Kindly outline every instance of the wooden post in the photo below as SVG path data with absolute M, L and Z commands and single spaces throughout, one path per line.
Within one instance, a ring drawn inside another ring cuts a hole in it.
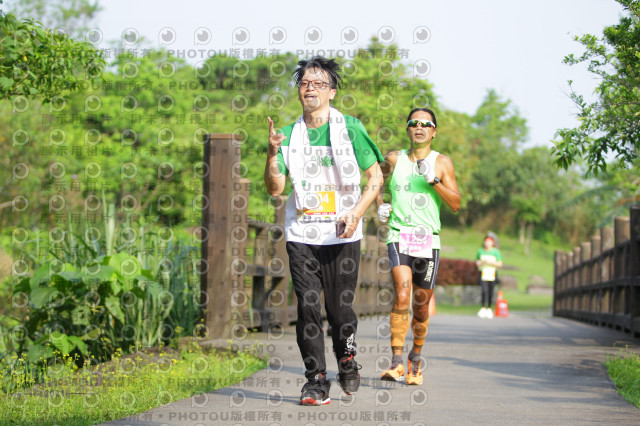
M 203 179 L 203 191 L 204 199 L 202 217 L 202 225 L 207 229 L 209 238 L 206 243 L 202 243 L 202 257 L 207 261 L 208 269 L 201 279 L 201 288 L 203 292 L 204 318 L 209 338 L 230 338 L 232 324 L 230 299 L 233 292 L 233 287 L 231 265 L 232 256 L 231 251 L 232 212 L 233 180 L 232 168 L 239 163 L 241 149 L 233 142 L 241 139 L 240 135 L 224 134 L 210 134 L 204 136 L 204 163 L 209 167 L 210 173 Z
M 569 259 L 566 251 L 562 251 L 560 254 L 560 267 L 561 279 L 559 285 L 559 290 L 562 291 L 566 290 L 568 287 L 567 283 L 568 281 L 566 271 L 567 273 Z
M 593 260 L 591 274 L 591 283 L 601 283 L 601 271 L 602 267 L 601 250 L 601 239 L 600 235 L 595 235 L 591 237 L 591 257 Z
M 599 235 L 595 235 L 591 237 L 591 246 L 592 258 L 597 258 L 601 253 L 601 236 Z
M 601 229 L 601 252 L 603 255 L 607 251 L 613 249 L 614 245 L 614 229 L 610 227 L 606 227 Z M 601 263 L 601 282 L 606 282 L 613 278 L 613 256 L 607 255 L 603 257 L 603 261 Z
M 583 285 L 587 285 L 591 284 L 591 256 L 591 242 L 582 242 L 580 246 L 581 248 L 581 280 Z
M 232 315 L 232 325 L 248 322 L 243 320 L 243 314 L 249 307 L 249 299 L 245 287 L 245 276 L 247 261 L 246 257 L 247 241 L 249 236 L 248 219 L 248 203 L 250 191 L 250 180 L 246 178 L 240 178 L 233 182 L 233 194 L 231 202 L 232 217 L 231 246 L 231 269 L 232 289 L 234 297 L 231 299 Z M 236 332 L 233 338 L 244 335 L 247 330 L 240 328 L 235 328 Z
M 566 317 L 566 312 L 569 308 L 569 304 L 570 298 L 568 292 L 572 285 L 571 276 L 569 270 L 572 265 L 572 252 L 564 251 L 563 262 L 563 268 L 564 272 L 562 281 L 563 291 L 564 295 L 561 301 L 561 307 L 565 314 Z
M 640 276 L 640 205 L 630 206 L 630 219 L 629 236 L 631 241 L 630 256 L 630 260 L 629 264 L 630 268 L 629 275 L 633 277 Z M 640 304 L 640 299 L 636 301 Z
M 580 311 L 583 311 L 583 317 L 589 315 L 591 302 L 593 295 L 593 291 L 590 287 L 591 281 L 591 271 L 592 267 L 591 256 L 591 242 L 583 242 L 580 244 L 581 252 L 581 257 L 580 278 L 582 285 L 585 289 L 580 295 Z
M 581 277 L 580 270 L 581 272 L 581 249 L 579 246 L 573 248 L 573 273 L 572 271 L 573 279 L 573 287 L 578 288 L 582 286 Z
M 578 247 L 574 247 L 572 251 L 573 255 L 573 268 L 571 273 L 572 277 L 572 290 L 570 295 L 572 316 L 574 316 L 575 312 L 579 310 L 579 296 L 578 289 L 582 286 L 581 277 L 581 250 L 579 246 Z
M 554 297 L 552 305 L 552 315 L 555 316 L 558 310 L 558 305 L 559 301 L 558 297 L 558 293 L 560 289 L 560 276 L 562 273 L 562 251 L 556 251 L 554 255 L 554 284 L 553 295 Z
M 630 238 L 631 242 L 629 268 L 629 274 L 632 278 L 631 294 L 629 302 L 630 306 L 631 322 L 631 331 L 632 335 L 640 335 L 640 206 L 630 206 Z
M 573 251 L 569 251 L 568 253 L 567 251 L 567 268 L 565 277 L 566 281 L 566 289 L 572 289 L 574 286 L 574 275 L 570 270 L 573 268 L 574 264 L 574 256 Z M 570 296 L 569 297 L 568 293 L 564 300 L 570 300 Z
M 560 270 L 561 276 L 560 280 L 558 284 L 558 292 L 564 293 L 559 301 L 557 308 L 562 312 L 565 308 L 566 294 L 564 294 L 568 287 L 568 278 L 566 273 L 568 266 L 568 256 L 566 251 L 562 251 L 560 254 Z
M 600 235 L 595 235 L 591 237 L 591 257 L 592 261 L 591 278 L 591 283 L 596 284 L 601 282 L 602 273 L 601 240 Z M 600 316 L 602 312 L 602 300 L 604 296 L 604 290 L 601 288 L 595 291 L 590 308 L 591 312 L 596 313 L 596 324 L 601 322 Z
M 616 217 L 614 221 L 614 237 L 613 278 L 617 281 L 626 276 L 629 271 L 625 271 L 625 261 L 624 257 L 625 253 L 623 243 L 629 240 L 630 232 L 629 217 Z M 613 322 L 614 328 L 618 328 L 624 331 L 624 327 L 621 322 L 624 315 L 626 314 L 625 309 L 627 294 L 626 295 L 627 288 L 620 286 L 614 286 L 612 293 L 612 304 Z
M 624 252 L 621 247 L 622 243 L 630 239 L 630 217 L 616 217 L 614 224 L 615 233 L 614 238 L 615 251 L 614 264 L 614 278 L 620 278 L 627 275 L 629 271 L 625 271 L 625 264 L 623 256 Z

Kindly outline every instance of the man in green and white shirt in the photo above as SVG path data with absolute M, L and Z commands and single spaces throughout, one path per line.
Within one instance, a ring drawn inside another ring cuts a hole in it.
M 297 341 L 305 365 L 307 382 L 303 387 L 300 402 L 304 405 L 320 405 L 329 403 L 330 383 L 327 379 L 320 295 L 323 291 L 328 321 L 332 328 L 333 349 L 338 362 L 338 381 L 346 395 L 358 391 L 360 382 L 359 365 L 355 362 L 357 318 L 352 306 L 354 298 L 360 258 L 360 240 L 362 236 L 362 218 L 366 210 L 376 197 L 383 183 L 382 173 L 378 162 L 384 159 L 358 119 L 344 115 L 330 106 L 341 80 L 339 65 L 333 60 L 316 56 L 308 61 L 300 61 L 294 75 L 303 112 L 297 121 L 276 133 L 273 122 L 269 117 L 269 142 L 264 178 L 269 195 L 276 196 L 282 194 L 288 175 L 293 187 L 288 199 L 285 220 L 285 230 L 291 275 L 298 302 L 296 327 Z M 367 181 L 362 188 L 360 170 L 364 171 Z
M 331 245 L 357 241 L 362 238 L 362 225 L 358 226 L 350 237 L 340 237 L 336 235 L 335 224 L 340 216 L 352 210 L 356 203 L 348 204 L 353 200 L 347 197 L 340 204 L 340 176 L 330 139 L 329 122 L 317 128 L 306 127 L 309 137 L 309 145 L 303 147 L 302 155 L 306 164 L 306 172 L 299 179 L 300 189 L 317 196 L 319 201 L 318 206 L 305 214 L 301 214 L 295 207 L 295 197 L 290 195 L 287 208 L 286 235 L 287 241 L 308 244 Z M 360 183 L 360 170 L 366 170 L 383 159 L 378 149 L 367 133 L 363 125 L 357 118 L 343 114 L 346 132 L 351 143 L 342 145 L 336 149 L 341 151 L 339 155 L 354 153 L 356 164 L 345 163 L 342 169 L 349 169 Z M 278 132 L 285 136 L 277 156 L 279 172 L 289 177 L 289 170 L 285 156 L 291 156 L 290 147 L 291 136 L 296 122 L 283 128 Z

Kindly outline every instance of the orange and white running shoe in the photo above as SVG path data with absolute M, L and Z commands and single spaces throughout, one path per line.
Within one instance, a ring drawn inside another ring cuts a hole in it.
M 404 367 L 402 363 L 392 363 L 390 367 L 382 373 L 381 379 L 391 381 L 399 381 L 402 376 L 404 375 L 405 371 Z
M 420 367 L 422 362 L 413 363 L 408 359 L 408 367 L 406 376 L 405 381 L 407 385 L 421 385 L 423 382 L 423 377 L 422 372 Z

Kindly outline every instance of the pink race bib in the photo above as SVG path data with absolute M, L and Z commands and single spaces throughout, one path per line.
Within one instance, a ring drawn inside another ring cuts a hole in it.
M 415 227 L 404 226 L 400 227 L 399 242 L 399 249 L 400 253 L 420 258 L 432 258 L 432 245 L 433 237 L 432 230 L 428 227 L 419 226 Z

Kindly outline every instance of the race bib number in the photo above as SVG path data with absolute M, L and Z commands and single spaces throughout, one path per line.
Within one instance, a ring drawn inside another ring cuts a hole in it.
M 432 249 L 433 237 L 432 230 L 427 227 L 400 227 L 399 242 L 399 249 L 400 253 L 420 258 L 433 258 Z
M 495 281 L 496 277 L 496 268 L 487 266 L 482 268 L 482 275 L 481 277 L 482 281 Z
M 316 197 L 316 201 L 314 204 L 314 208 L 305 211 L 306 215 L 336 215 L 336 198 L 335 191 L 321 191 L 315 193 Z
M 483 265 L 481 268 L 481 281 L 495 281 L 496 277 L 496 268 L 488 265 Z M 485 255 L 481 255 L 480 260 L 484 262 L 495 262 L 496 258 L 493 256 Z

